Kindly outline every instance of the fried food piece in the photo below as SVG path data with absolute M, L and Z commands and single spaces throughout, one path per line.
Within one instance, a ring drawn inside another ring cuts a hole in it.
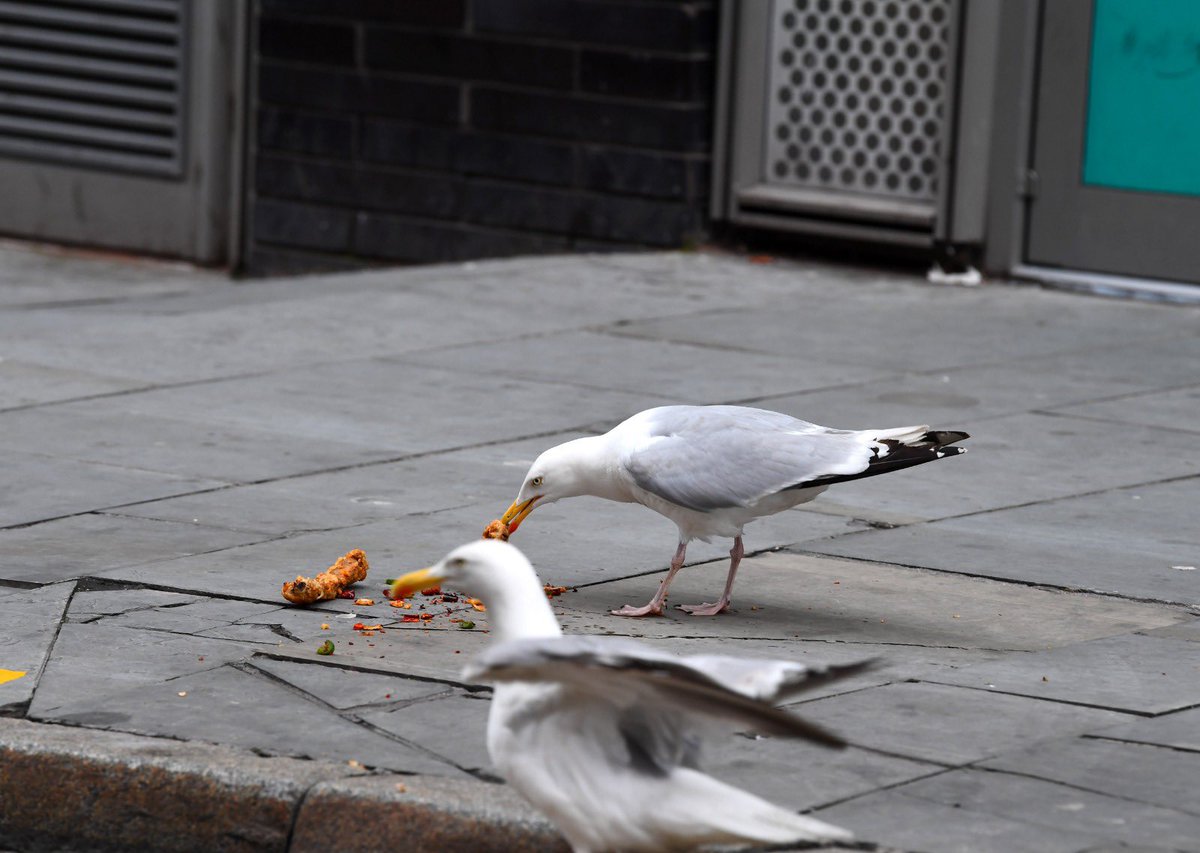
M 496 519 L 488 524 L 483 533 L 482 538 L 487 539 L 498 539 L 502 541 L 507 541 L 509 537 L 510 533 L 508 526 L 501 519 Z
M 344 555 L 325 571 L 310 579 L 302 576 L 284 584 L 281 591 L 284 598 L 295 604 L 308 604 L 318 601 L 337 598 L 342 590 L 366 578 L 369 566 L 363 550 L 355 549 Z
M 555 585 L 546 582 L 543 587 L 544 592 L 548 599 L 552 599 L 568 591 L 567 587 Z

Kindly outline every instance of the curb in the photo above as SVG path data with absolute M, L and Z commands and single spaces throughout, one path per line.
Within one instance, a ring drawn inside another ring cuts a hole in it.
M 304 851 L 454 850 L 469 849 L 476 853 L 560 853 L 569 849 L 557 831 L 505 785 L 427 776 L 368 773 L 337 764 L 284 757 L 265 757 L 228 747 L 0 718 L 0 849 L 34 853 L 42 851 Z

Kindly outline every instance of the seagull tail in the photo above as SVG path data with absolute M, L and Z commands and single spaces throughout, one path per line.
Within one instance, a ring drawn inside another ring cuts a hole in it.
M 754 842 L 765 844 L 785 844 L 799 842 L 850 841 L 854 836 L 851 832 L 811 817 L 801 815 L 771 803 L 750 793 L 723 783 L 701 772 L 679 767 L 673 774 L 676 784 L 673 788 L 683 800 L 680 813 L 700 836 L 693 839 L 697 843 L 721 843 Z M 669 802 L 660 804 L 659 813 L 667 813 L 673 805 Z

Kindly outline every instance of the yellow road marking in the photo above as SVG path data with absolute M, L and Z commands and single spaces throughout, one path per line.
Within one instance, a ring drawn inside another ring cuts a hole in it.
M 23 671 L 17 671 L 4 669 L 0 669 L 0 684 L 15 680 L 24 677 L 27 673 Z

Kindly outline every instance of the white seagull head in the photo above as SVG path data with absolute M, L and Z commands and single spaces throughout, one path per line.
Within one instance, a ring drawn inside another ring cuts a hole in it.
M 549 448 L 538 457 L 530 467 L 516 499 L 501 518 L 513 533 L 535 506 L 549 504 L 564 498 L 597 494 L 609 468 L 605 463 L 605 447 L 601 437 L 583 437 Z
M 394 600 L 420 590 L 445 584 L 480 599 L 487 608 L 489 623 L 496 641 L 561 635 L 561 629 L 548 602 L 537 574 L 528 560 L 518 549 L 504 542 L 489 539 L 476 541 L 456 548 L 431 567 L 406 574 L 392 582 L 391 595 Z

